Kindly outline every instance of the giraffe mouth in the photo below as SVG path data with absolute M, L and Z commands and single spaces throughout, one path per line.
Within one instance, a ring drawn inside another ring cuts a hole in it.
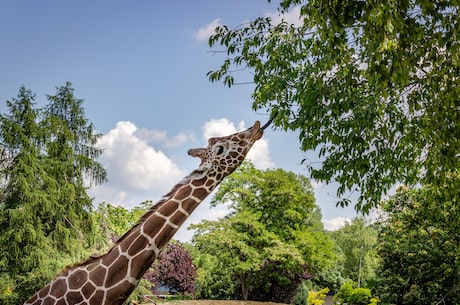
M 265 124 L 261 129 L 260 124 L 260 122 L 258 121 L 256 121 L 254 125 L 249 129 L 252 130 L 252 133 L 250 137 L 253 142 L 254 140 L 254 142 L 260 139 L 263 135 L 264 129 L 269 125 Z

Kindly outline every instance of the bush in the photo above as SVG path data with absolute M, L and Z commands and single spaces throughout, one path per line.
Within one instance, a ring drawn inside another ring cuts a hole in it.
M 309 291 L 311 290 L 312 286 L 312 282 L 308 280 L 303 282 L 299 285 L 299 286 L 296 294 L 294 298 L 293 303 L 295 305 L 308 305 L 309 303 L 308 304 Z
M 372 297 L 371 290 L 367 288 L 355 288 L 352 282 L 348 281 L 343 285 L 341 287 L 337 294 L 336 294 L 334 298 L 335 302 L 340 301 L 341 303 L 345 303 L 349 305 L 367 305 L 371 304 L 373 305 L 378 303 L 378 299 Z
M 349 304 L 358 305 L 368 305 L 372 296 L 371 293 L 370 289 L 366 288 L 357 288 L 353 289 L 348 302 Z
M 124 303 L 125 304 L 140 304 L 146 297 L 151 298 L 155 297 L 151 291 L 152 286 L 153 286 L 150 282 L 143 278 L 139 283 L 139 284 Z
M 308 297 L 308 304 L 311 305 L 320 305 L 324 304 L 325 299 L 328 292 L 329 292 L 329 288 L 326 287 L 316 292 L 314 291 L 310 291 Z
M 14 282 L 8 274 L 4 273 L 0 275 L 0 304 L 9 305 L 18 304 L 19 302 L 19 298 L 15 292 L 14 294 L 14 288 L 15 284 Z

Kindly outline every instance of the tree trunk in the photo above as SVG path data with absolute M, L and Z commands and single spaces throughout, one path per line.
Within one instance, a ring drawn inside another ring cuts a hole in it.
M 249 289 L 249 285 L 246 285 L 246 281 L 250 276 L 250 272 L 248 273 L 244 273 L 240 274 L 240 279 L 242 298 L 245 301 L 249 300 L 248 299 Z

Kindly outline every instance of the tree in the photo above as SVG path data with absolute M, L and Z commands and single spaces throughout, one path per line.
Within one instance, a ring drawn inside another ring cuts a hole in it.
M 338 291 L 340 287 L 344 284 L 346 280 L 343 275 L 343 263 L 342 259 L 338 253 L 338 260 L 333 265 L 328 267 L 324 269 L 318 274 L 316 276 L 313 280 L 316 287 L 327 287 L 330 291 L 334 293 Z
M 109 203 L 104 202 L 99 204 L 95 212 L 97 221 L 100 227 L 101 233 L 104 237 L 113 241 L 117 240 L 137 223 L 142 215 L 146 213 L 152 201 L 143 201 L 140 205 L 133 208 L 132 210 L 128 210 L 122 206 L 114 206 Z
M 379 238 L 378 251 L 382 261 L 377 288 L 377 292 L 381 299 L 383 304 L 457 304 L 460 297 L 460 207 L 459 202 L 460 192 L 457 188 L 456 194 L 451 194 L 450 188 L 427 187 L 417 190 L 410 190 L 403 188 L 393 197 L 383 203 L 382 208 L 385 213 L 382 217 L 381 222 L 382 229 Z M 460 180 L 460 175 L 451 176 L 452 180 Z
M 216 221 L 205 221 L 192 227 L 197 229 L 193 242 L 201 252 L 218 257 L 218 261 L 231 273 L 238 282 L 243 299 L 282 301 L 291 300 L 299 284 L 328 265 L 332 260 L 331 253 L 332 243 L 325 234 L 321 222 L 321 213 L 315 204 L 311 185 L 306 177 L 279 169 L 262 171 L 255 169 L 250 163 L 245 163 L 222 183 L 211 201 L 212 205 L 227 203 L 233 212 L 223 219 Z
M 374 279 L 376 275 L 375 273 L 378 266 L 378 257 L 376 253 L 378 231 L 371 225 L 367 225 L 365 221 L 364 217 L 357 217 L 338 230 L 331 234 L 340 248 L 343 255 L 343 259 L 342 263 L 343 267 L 343 275 L 350 280 L 357 282 L 357 287 L 366 286 L 367 281 Z
M 42 133 L 37 123 L 39 113 L 35 106 L 35 97 L 30 90 L 21 86 L 18 96 L 7 102 L 9 113 L 1 116 L 0 133 L 2 147 L 6 161 L 2 160 L 1 176 L 5 184 L 1 194 L 0 211 L 0 272 L 3 278 L 9 279 L 3 283 L 2 289 L 8 289 L 12 292 L 9 297 L 12 303 L 17 303 L 32 293 L 38 288 L 36 282 L 42 283 L 52 276 L 56 269 L 51 262 L 63 259 L 53 250 L 53 242 L 45 236 L 49 233 L 46 219 L 50 202 L 49 194 L 44 185 L 53 179 L 45 175 L 44 165 L 41 161 L 40 148 Z M 30 273 L 33 270 L 37 272 Z
M 101 138 L 101 134 L 96 134 L 92 123 L 84 116 L 83 99 L 77 99 L 74 95 L 74 90 L 71 83 L 67 82 L 64 86 L 58 87 L 56 94 L 47 96 L 49 102 L 44 109 L 44 113 L 43 128 L 49 132 L 48 138 L 45 144 L 47 157 L 52 161 L 57 163 L 52 166 L 55 170 L 53 176 L 58 177 L 62 180 L 72 182 L 72 185 L 75 189 L 77 196 L 85 196 L 83 178 L 87 178 L 90 183 L 100 184 L 106 182 L 106 173 L 101 164 L 96 161 L 104 151 L 100 148 L 96 147 L 97 141 Z
M 220 300 L 229 299 L 233 298 L 237 289 L 237 283 L 233 276 L 233 272 L 228 272 L 229 270 L 228 261 L 225 255 L 225 249 L 221 249 L 221 253 L 217 254 L 211 254 L 207 252 L 201 251 L 195 246 L 191 252 L 193 262 L 196 268 L 197 273 L 196 282 L 196 293 L 195 295 L 197 299 Z
M 47 110 L 37 108 L 34 94 L 24 86 L 20 88 L 18 96 L 7 102 L 8 113 L 0 116 L 0 138 L 2 154 L 0 178 L 2 182 L 0 205 L 0 277 L 9 279 L 10 285 L 13 289 L 12 296 L 18 302 L 25 299 L 51 279 L 58 270 L 73 260 L 86 256 L 88 249 L 94 244 L 95 226 L 91 212 L 91 199 L 87 196 L 83 182 L 83 174 L 87 174 L 99 183 L 105 180 L 105 172 L 95 159 L 101 151 L 94 146 L 97 136 L 93 135 L 88 121 L 84 118 L 80 100 L 75 99 L 69 83 L 64 87 L 57 88 L 58 95 L 49 98 L 51 100 Z M 64 98 L 67 104 L 62 104 Z
M 283 298 L 289 291 L 290 284 L 300 276 L 301 280 L 304 273 L 303 269 L 305 262 L 299 250 L 294 246 L 282 240 L 276 234 L 269 232 L 263 223 L 257 219 L 261 216 L 245 212 L 240 212 L 219 221 L 205 221 L 191 227 L 197 230 L 193 240 L 200 253 L 216 257 L 219 263 L 218 268 L 228 274 L 232 274 L 231 281 L 236 281 L 239 291 L 229 291 L 222 297 L 227 298 L 236 296 L 244 300 L 253 299 L 257 289 L 261 289 L 268 300 L 273 300 L 267 296 L 266 286 L 272 284 L 272 289 L 277 291 L 278 281 L 284 282 L 285 290 L 277 294 L 273 293 L 276 297 Z M 207 265 L 201 265 L 202 268 L 207 269 Z M 226 289 L 221 286 L 217 289 Z M 226 281 L 221 283 L 225 285 Z
M 49 233 L 51 239 L 59 241 L 68 239 L 68 241 L 56 244 L 56 248 L 62 247 L 61 250 L 70 254 L 78 253 L 81 245 L 71 242 L 88 238 L 94 238 L 95 228 L 91 212 L 93 206 L 92 200 L 86 192 L 87 182 L 96 184 L 100 184 L 106 181 L 106 171 L 96 160 L 102 153 L 102 149 L 95 146 L 101 135 L 95 133 L 93 125 L 84 115 L 83 100 L 75 97 L 71 83 L 67 82 L 64 86 L 57 87 L 56 94 L 47 96 L 48 103 L 43 110 L 43 117 L 40 128 L 46 132 L 43 144 L 43 151 L 46 173 L 53 178 L 56 184 L 48 187 L 48 191 L 53 192 L 53 212 L 49 214 L 51 229 Z
M 98 244 L 101 249 L 103 249 L 115 242 L 137 223 L 141 217 L 151 207 L 151 201 L 148 200 L 141 203 L 137 206 L 130 210 L 127 209 L 121 206 L 114 206 L 109 203 L 100 203 L 94 213 L 96 221 L 99 225 L 98 227 L 99 231 L 97 235 L 101 240 Z M 125 302 L 126 304 L 142 302 L 146 296 L 153 296 L 152 290 L 154 289 L 154 277 L 151 267 L 145 274 L 134 290 Z
M 235 78 L 239 67 L 248 68 L 252 74 L 255 86 L 252 96 L 254 109 L 266 109 L 274 119 L 274 124 L 285 130 L 298 130 L 302 150 L 317 150 L 322 165 L 304 160 L 313 178 L 325 182 L 337 181 L 339 185 L 337 195 L 344 198 L 337 203 L 343 206 L 349 204 L 346 193 L 358 190 L 360 195 L 355 208 L 366 211 L 377 205 L 385 192 L 396 183 L 444 185 L 450 172 L 459 168 L 460 139 L 458 97 L 460 93 L 459 69 L 460 65 L 458 30 L 460 23 L 459 5 L 457 1 L 432 1 L 418 0 L 396 1 L 365 1 L 359 0 L 321 1 L 283 0 L 278 7 L 280 13 L 298 12 L 301 25 L 297 26 L 284 22 L 276 23 L 269 17 L 258 18 L 239 27 L 219 26 L 209 41 L 210 47 L 223 46 L 228 56 L 220 68 L 207 74 L 212 82 L 222 80 L 228 86 L 236 85 Z
M 310 291 L 312 288 L 312 282 L 309 280 L 303 282 L 298 286 L 297 291 L 292 303 L 295 305 L 308 305 L 308 299 Z
M 171 243 L 166 246 L 166 248 L 160 255 L 157 261 L 153 266 L 153 274 L 152 279 L 155 284 L 155 289 L 161 285 L 165 285 L 172 291 L 184 294 L 192 294 L 195 290 L 195 285 L 196 271 L 189 253 L 183 246 L 177 243 Z

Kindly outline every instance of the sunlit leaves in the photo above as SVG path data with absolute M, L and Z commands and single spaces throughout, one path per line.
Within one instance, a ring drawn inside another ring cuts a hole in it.
M 458 33 L 460 17 L 458 3 L 445 1 L 363 1 L 357 0 L 335 1 L 313 1 L 287 0 L 280 3 L 280 12 L 290 12 L 299 5 L 302 25 L 297 27 L 284 23 L 274 24 L 270 18 L 260 18 L 236 28 L 220 27 L 210 39 L 210 46 L 223 45 L 228 52 L 222 67 L 209 74 L 211 81 L 222 81 L 229 86 L 237 83 L 237 67 L 247 68 L 252 74 L 255 87 L 252 96 L 254 109 L 264 109 L 276 116 L 273 123 L 284 130 L 298 130 L 303 150 L 318 150 L 322 161 L 322 166 L 307 166 L 313 178 L 327 182 L 337 181 L 340 186 L 336 195 L 345 199 L 338 203 L 347 204 L 346 195 L 357 190 L 361 195 L 355 208 L 365 211 L 376 205 L 393 184 L 402 182 L 408 185 L 419 183 L 443 184 L 448 173 L 459 168 L 460 137 L 458 96 L 460 55 Z
M 378 253 L 382 258 L 382 266 L 378 288 L 381 298 L 391 304 L 401 303 L 406 304 L 452 304 L 457 303 L 460 295 L 460 250 L 458 246 L 460 242 L 460 216 L 459 201 L 460 195 L 458 189 L 453 194 L 450 187 L 440 188 L 428 187 L 420 190 L 412 191 L 403 190 L 382 205 L 386 213 L 382 220 L 382 229 L 379 239 Z M 459 180 L 459 175 L 451 176 L 450 180 Z
M 337 244 L 340 248 L 343 255 L 343 276 L 357 283 L 359 287 L 365 287 L 367 282 L 374 280 L 376 275 L 376 270 L 378 266 L 378 258 L 375 251 L 378 233 L 376 228 L 366 223 L 365 219 L 361 217 L 354 219 L 338 230 L 331 233 Z
M 205 221 L 192 226 L 196 231 L 194 243 L 200 251 L 200 256 L 207 255 L 218 257 L 223 264 L 220 268 L 227 268 L 238 282 L 243 296 L 249 293 L 249 287 L 253 287 L 250 295 L 251 299 L 279 301 L 291 299 L 297 286 L 303 280 L 330 265 L 333 259 L 331 239 L 324 233 L 319 209 L 315 204 L 311 185 L 306 177 L 278 169 L 261 171 L 246 162 L 222 183 L 211 201 L 212 205 L 228 204 L 233 213 L 218 221 Z M 206 266 L 202 266 L 208 274 Z

